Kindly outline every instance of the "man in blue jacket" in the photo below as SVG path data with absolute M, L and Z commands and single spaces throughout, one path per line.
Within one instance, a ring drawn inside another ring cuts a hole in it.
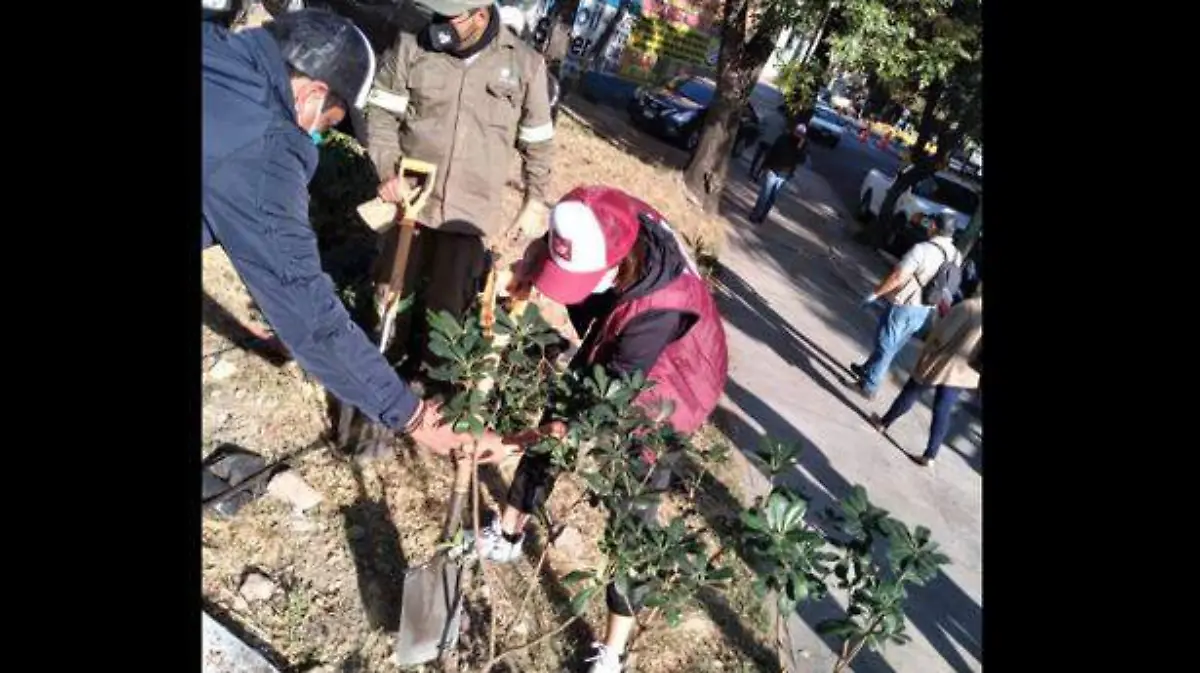
M 469 436 L 451 432 L 434 404 L 420 401 L 350 318 L 320 264 L 316 236 L 308 221 L 308 184 L 317 166 L 320 137 L 344 117 L 350 104 L 361 110 L 375 74 L 375 58 L 366 37 L 348 20 L 328 12 L 306 10 L 284 14 L 260 28 L 233 33 L 208 21 L 202 27 L 203 178 L 202 228 L 203 248 L 219 243 L 270 324 L 297 362 L 336 396 L 387 427 L 405 433 L 430 450 L 443 454 L 471 441 Z M 481 453 L 494 459 L 504 455 L 499 437 L 488 434 L 480 444 Z

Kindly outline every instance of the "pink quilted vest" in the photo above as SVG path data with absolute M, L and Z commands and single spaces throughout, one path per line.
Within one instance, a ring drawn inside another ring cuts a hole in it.
M 723 390 L 727 375 L 727 349 L 723 326 L 714 301 L 704 281 L 693 272 L 687 271 L 667 285 L 645 296 L 619 303 L 600 327 L 600 335 L 588 357 L 589 364 L 596 362 L 614 342 L 616 338 L 633 318 L 648 311 L 668 309 L 684 311 L 699 317 L 684 336 L 667 346 L 646 376 L 657 384 L 638 398 L 638 402 L 652 408 L 657 408 L 656 400 L 663 397 L 674 401 L 675 407 L 669 421 L 680 433 L 690 433 L 698 429 L 715 408 Z

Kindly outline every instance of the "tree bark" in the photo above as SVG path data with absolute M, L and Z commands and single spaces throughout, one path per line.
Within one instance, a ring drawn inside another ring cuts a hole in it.
M 832 3 L 822 15 L 821 19 L 810 41 L 806 46 L 804 55 L 801 61 L 801 65 L 805 65 L 815 52 L 817 45 L 821 43 L 826 29 L 827 23 L 833 10 Z
M 936 134 L 937 126 L 936 109 L 944 91 L 945 85 L 943 79 L 936 79 L 925 89 L 925 104 L 920 123 L 918 137 L 912 152 L 914 160 L 917 154 L 924 154 L 926 145 Z
M 868 93 L 866 102 L 861 111 L 863 115 L 878 115 L 888 103 L 890 99 L 886 86 L 874 71 L 870 71 L 867 76 L 867 89 Z
M 717 71 L 717 87 L 712 105 L 708 109 L 699 143 L 684 171 L 683 182 L 690 195 L 698 201 L 705 212 L 717 211 L 724 186 L 730 152 L 742 110 L 746 104 L 761 71 L 772 53 L 783 26 L 768 15 L 761 18 L 752 36 L 747 41 L 750 0 L 725 0 L 721 41 Z

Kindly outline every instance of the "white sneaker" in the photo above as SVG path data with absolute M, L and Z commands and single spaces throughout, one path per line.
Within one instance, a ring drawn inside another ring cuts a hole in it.
M 592 662 L 592 666 L 588 669 L 590 673 L 621 673 L 622 669 L 622 665 L 620 659 L 620 654 L 617 650 L 609 648 L 605 645 L 597 642 L 592 645 L 597 651 L 595 655 L 584 661 Z
M 495 519 L 480 532 L 478 550 L 482 558 L 498 563 L 510 563 L 520 558 L 523 554 L 522 546 L 524 539 L 523 533 L 516 543 L 510 542 L 504 538 L 499 519 Z M 471 531 L 464 531 L 464 543 L 467 549 L 475 549 L 475 534 Z

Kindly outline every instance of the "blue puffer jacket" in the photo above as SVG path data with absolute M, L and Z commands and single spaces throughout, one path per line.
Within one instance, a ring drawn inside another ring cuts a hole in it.
M 221 245 L 267 320 L 300 365 L 340 399 L 393 429 L 402 428 L 415 412 L 418 400 L 350 317 L 336 295 L 332 281 L 321 269 L 316 236 L 308 220 L 309 193 L 306 189 L 318 162 L 318 153 L 307 134 L 298 126 L 286 65 L 273 38 L 261 28 L 234 33 L 206 21 L 202 29 L 203 178 L 202 227 L 203 247 Z

